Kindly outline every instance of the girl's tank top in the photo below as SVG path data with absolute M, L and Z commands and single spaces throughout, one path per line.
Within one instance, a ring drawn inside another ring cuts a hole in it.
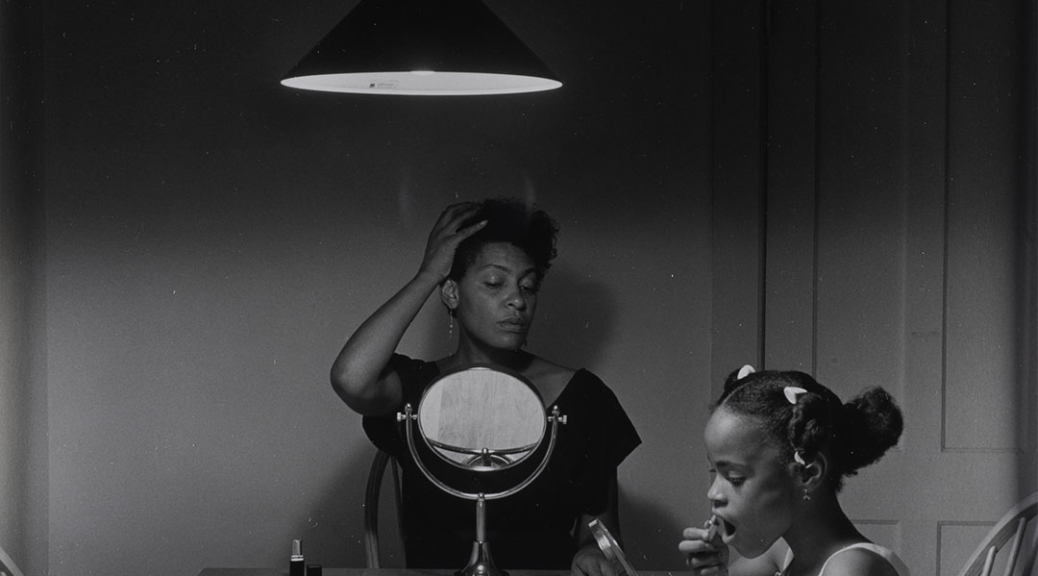
M 818 576 L 824 576 L 826 568 L 833 557 L 845 551 L 853 549 L 862 549 L 870 551 L 880 556 L 886 560 L 892 565 L 899 576 L 910 576 L 908 568 L 895 553 L 891 550 L 873 543 L 864 542 L 851 545 L 841 549 L 834 553 L 828 558 L 820 571 Z M 793 559 L 793 554 L 791 550 L 787 550 L 782 571 L 775 576 L 780 576 L 785 575 Z

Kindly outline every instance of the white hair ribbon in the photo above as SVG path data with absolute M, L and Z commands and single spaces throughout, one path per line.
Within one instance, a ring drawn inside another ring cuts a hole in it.
M 797 404 L 798 396 L 807 392 L 805 389 L 799 387 L 791 386 L 786 386 L 783 391 L 785 397 L 789 402 L 791 404 Z
M 752 365 L 747 364 L 740 368 L 737 374 L 737 380 L 741 380 L 750 374 L 757 372 Z

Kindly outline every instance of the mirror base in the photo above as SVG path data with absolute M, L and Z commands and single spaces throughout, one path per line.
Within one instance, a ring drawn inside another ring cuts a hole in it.
M 466 567 L 454 573 L 454 576 L 508 576 L 507 572 L 500 570 L 495 566 L 491 557 L 489 547 L 486 542 L 474 541 L 470 561 Z

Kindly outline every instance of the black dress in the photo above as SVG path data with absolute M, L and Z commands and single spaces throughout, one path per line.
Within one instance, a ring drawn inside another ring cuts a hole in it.
M 567 423 L 559 427 L 557 443 L 549 463 L 541 475 L 526 488 L 510 497 L 488 501 L 486 505 L 487 537 L 495 564 L 502 569 L 551 569 L 568 570 L 577 548 L 574 527 L 582 514 L 598 515 L 608 508 L 608 481 L 618 466 L 641 442 L 636 430 L 611 390 L 597 376 L 582 368 L 576 372 L 554 403 L 567 418 Z M 402 530 L 407 567 L 459 569 L 467 564 L 475 534 L 475 502 L 449 495 L 431 483 L 416 466 L 409 452 L 403 430 L 395 411 L 384 416 L 364 417 L 363 424 L 367 435 L 376 446 L 394 456 L 401 465 L 403 491 Z M 424 389 L 440 375 L 436 364 L 395 354 L 391 361 L 403 384 L 403 397 L 399 410 L 408 403 L 417 408 Z

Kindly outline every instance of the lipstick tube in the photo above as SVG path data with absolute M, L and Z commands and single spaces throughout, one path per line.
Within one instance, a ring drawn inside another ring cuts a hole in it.
M 300 540 L 296 539 L 292 541 L 292 554 L 290 560 L 289 576 L 305 576 L 305 563 Z

